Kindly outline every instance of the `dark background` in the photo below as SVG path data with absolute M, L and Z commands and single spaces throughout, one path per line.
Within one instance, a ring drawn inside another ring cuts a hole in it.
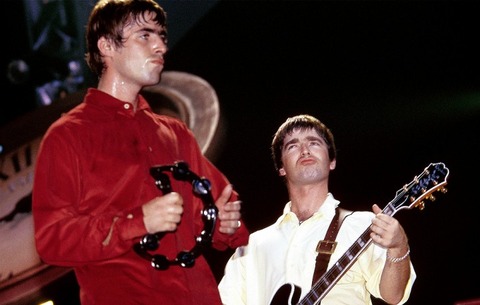
M 479 234 L 478 219 L 478 173 L 480 101 L 479 21 L 480 3 L 473 1 L 222 1 L 208 2 L 209 10 L 175 42 L 167 56 L 166 70 L 178 70 L 195 74 L 207 80 L 216 90 L 221 105 L 221 123 L 217 153 L 214 162 L 232 181 L 242 198 L 246 225 L 253 231 L 276 221 L 288 199 L 284 184 L 275 173 L 269 152 L 272 136 L 278 127 L 287 117 L 302 113 L 312 114 L 328 125 L 334 133 L 338 150 L 337 168 L 331 175 L 331 191 L 346 209 L 369 210 L 373 203 L 385 206 L 402 186 L 410 182 L 431 163 L 442 162 L 450 169 L 447 194 L 438 194 L 436 202 L 427 202 L 425 209 L 402 210 L 396 215 L 408 233 L 417 278 L 408 304 L 450 304 L 463 299 L 480 298 L 478 248 Z M 231 252 L 210 254 L 209 258 L 219 279 L 226 261 Z M 49 290 L 76 293 L 74 280 L 67 278 Z M 7 107 L 29 108 L 17 101 L 3 98 L 3 114 Z M 181 14 L 181 9 L 170 15 L 170 27 L 177 28 Z M 183 8 L 201 3 L 196 1 L 181 1 Z
M 169 69 L 187 70 L 208 80 L 217 91 L 225 121 L 225 146 L 216 164 L 229 176 L 244 200 L 245 220 L 253 231 L 277 220 L 287 199 L 285 187 L 274 171 L 269 150 L 273 133 L 288 116 L 307 112 L 317 116 L 333 130 L 339 152 L 336 170 L 332 173 L 331 190 L 344 206 L 353 209 L 370 209 L 372 202 L 383 206 L 391 200 L 399 189 L 432 162 L 444 162 L 451 171 L 447 195 L 438 194 L 435 202 L 427 203 L 424 210 L 403 210 L 397 214 L 409 236 L 412 253 L 411 257 L 418 275 L 409 304 L 452 304 L 458 300 L 480 296 L 478 251 L 479 231 L 477 219 L 478 201 L 475 194 L 478 168 L 476 160 L 479 153 L 480 75 L 478 38 L 480 5 L 476 2 L 442 1 L 409 2 L 389 1 L 336 1 L 306 2 L 265 1 L 261 2 L 221 2 L 196 26 L 192 29 L 170 54 Z

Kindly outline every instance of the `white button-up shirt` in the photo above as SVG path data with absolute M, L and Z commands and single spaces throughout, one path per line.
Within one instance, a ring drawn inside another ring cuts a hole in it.
M 312 279 L 317 255 L 316 248 L 319 241 L 324 239 L 328 228 L 332 220 L 339 202 L 330 193 L 323 205 L 315 214 L 300 225 L 297 216 L 290 210 L 291 202 L 286 204 L 283 215 L 273 224 L 250 235 L 248 246 L 238 248 L 227 263 L 224 276 L 219 284 L 219 289 L 223 304 L 228 305 L 269 305 L 274 295 L 281 286 L 287 283 L 293 284 L 301 288 L 300 300 L 309 292 L 312 286 Z M 367 248 L 321 301 L 322 305 L 359 305 L 372 304 L 370 296 L 380 297 L 379 288 L 380 279 L 386 257 L 386 250 L 371 243 Z M 371 224 L 374 213 L 365 211 L 352 213 L 346 217 L 341 226 L 336 239 L 338 243 L 336 248 L 329 261 L 328 269 L 338 260 Z M 408 300 L 416 275 L 411 263 L 411 275 L 401 305 Z

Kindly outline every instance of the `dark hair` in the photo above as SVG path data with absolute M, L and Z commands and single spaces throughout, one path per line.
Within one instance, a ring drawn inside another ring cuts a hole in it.
M 105 68 L 100 51 L 97 45 L 98 40 L 103 37 L 113 42 L 116 47 L 122 47 L 124 42 L 123 33 L 124 27 L 133 21 L 142 21 L 146 12 L 152 12 L 156 13 L 155 22 L 162 26 L 166 26 L 166 13 L 160 5 L 153 0 L 99 0 L 90 14 L 86 30 L 86 46 L 87 52 L 85 56 L 86 61 L 89 67 L 97 76 L 101 76 Z
M 328 149 L 329 159 L 332 160 L 336 159 L 336 149 L 333 135 L 329 128 L 316 118 L 310 115 L 303 114 L 292 117 L 289 117 L 278 129 L 274 135 L 271 147 L 271 151 L 275 169 L 278 170 L 283 167 L 282 158 L 282 150 L 285 137 L 297 129 L 303 130 L 314 129 L 326 142 Z

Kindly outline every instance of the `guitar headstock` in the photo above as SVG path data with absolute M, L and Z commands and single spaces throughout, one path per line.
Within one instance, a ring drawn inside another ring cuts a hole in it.
M 411 182 L 405 185 L 396 193 L 396 197 L 390 202 L 389 206 L 395 210 L 395 212 L 401 209 L 406 208 L 410 209 L 417 207 L 421 210 L 423 210 L 425 206 L 425 200 L 435 201 L 434 192 L 439 191 L 443 193 L 447 192 L 446 186 L 449 173 L 449 170 L 444 163 L 432 163 L 426 167 L 422 173 L 414 178 Z

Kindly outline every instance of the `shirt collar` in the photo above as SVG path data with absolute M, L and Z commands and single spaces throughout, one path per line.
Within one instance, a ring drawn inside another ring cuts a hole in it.
M 323 215 L 327 217 L 331 217 L 335 214 L 335 210 L 338 206 L 340 202 L 334 198 L 332 194 L 328 193 L 326 198 L 319 210 L 315 212 L 312 216 L 312 218 L 316 218 Z M 291 210 L 291 200 L 284 207 L 282 216 L 280 216 L 276 223 L 278 226 L 282 223 L 293 222 L 298 223 L 298 219 L 295 214 Z
M 95 88 L 89 88 L 86 95 L 85 102 L 90 105 L 93 105 L 104 110 L 109 113 L 121 113 L 130 115 L 134 115 L 133 111 L 133 107 L 130 103 L 120 100 L 105 92 L 99 90 Z M 137 111 L 148 111 L 152 112 L 151 108 L 146 100 L 139 93 L 138 98 Z

